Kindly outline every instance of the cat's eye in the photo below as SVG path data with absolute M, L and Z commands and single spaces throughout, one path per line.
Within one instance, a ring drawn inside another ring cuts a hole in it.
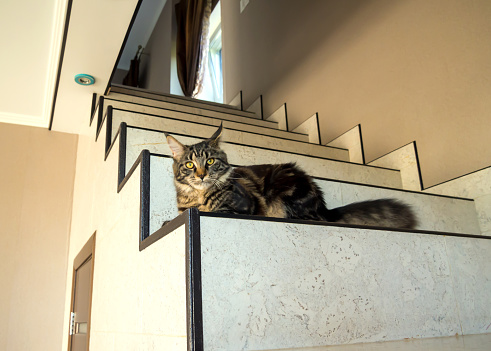
M 188 169 L 193 169 L 194 167 L 194 163 L 192 162 L 186 162 L 185 165 Z
M 213 158 L 211 158 L 207 160 L 207 164 L 209 165 L 212 165 L 215 161 L 215 159 Z

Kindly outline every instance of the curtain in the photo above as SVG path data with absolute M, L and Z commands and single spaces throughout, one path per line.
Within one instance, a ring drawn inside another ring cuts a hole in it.
M 178 78 L 184 95 L 190 97 L 197 95 L 202 87 L 203 72 L 206 66 L 207 55 L 208 51 L 208 38 L 209 18 L 212 10 L 218 1 L 216 0 L 181 0 L 175 7 L 177 27 L 177 38 L 176 49 Z

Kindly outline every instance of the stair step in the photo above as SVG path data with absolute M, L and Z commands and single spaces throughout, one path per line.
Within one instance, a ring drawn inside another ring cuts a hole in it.
M 243 145 L 233 142 L 224 142 L 220 145 L 227 153 L 230 164 L 247 165 L 274 163 L 283 163 L 294 162 L 313 176 L 354 182 L 393 188 L 401 188 L 400 172 L 396 170 L 367 166 L 340 161 L 304 155 L 247 145 Z M 149 130 L 138 128 L 128 125 L 128 143 L 127 148 L 128 164 L 132 164 L 139 155 L 142 149 L 147 149 L 151 152 L 171 156 L 171 152 L 162 131 Z M 186 136 L 174 134 L 180 142 L 186 145 L 192 145 L 205 139 Z M 113 136 L 117 127 L 113 126 Z
M 286 103 L 282 105 L 269 116 L 264 120 L 269 121 L 277 123 L 279 129 L 287 131 L 288 129 L 287 110 Z
M 427 193 L 466 197 L 474 199 L 475 203 L 481 230 L 481 234 L 487 236 L 491 236 L 491 167 L 487 167 L 482 169 L 481 169 L 433 186 L 425 189 Z
M 253 113 L 257 116 L 262 119 L 263 117 L 263 98 L 261 94 L 260 96 L 245 110 Z
M 179 264 L 156 270 L 154 276 L 158 282 L 164 271 L 178 272 L 184 261 L 189 275 L 186 293 L 193 308 L 187 310 L 192 343 L 198 342 L 202 350 L 250 350 L 289 349 L 437 337 L 486 333 L 491 309 L 491 291 L 488 278 L 475 279 L 491 269 L 491 240 L 452 234 L 356 227 L 261 218 L 204 213 L 192 210 L 184 213 L 159 230 L 142 252 L 148 262 L 159 261 L 162 252 L 172 253 Z M 171 291 L 165 287 L 180 285 L 181 274 L 147 297 L 156 301 L 164 294 L 173 300 L 184 293 L 179 290 Z M 175 244 L 186 243 L 186 248 Z
M 108 107 L 111 106 L 116 109 L 158 117 L 165 117 L 192 122 L 219 125 L 223 122 L 224 127 L 227 129 L 231 129 L 247 131 L 254 133 L 273 136 L 286 139 L 308 142 L 310 138 L 305 134 L 282 131 L 276 128 L 266 127 L 255 124 L 249 123 L 250 119 L 242 118 L 235 118 L 235 116 L 226 115 L 220 116 L 226 118 L 211 117 L 172 110 L 160 108 L 137 105 L 130 103 L 108 99 L 104 99 L 104 105 Z
M 402 183 L 404 189 L 422 191 L 423 187 L 416 144 L 414 141 L 388 153 L 368 163 L 369 165 L 393 168 L 401 170 Z
M 350 162 L 362 164 L 365 164 L 365 160 L 363 146 L 362 136 L 361 129 L 361 125 L 357 125 L 351 129 L 326 144 L 328 146 L 339 147 L 344 148 L 349 150 L 350 156 Z
M 317 144 L 321 144 L 321 140 L 320 133 L 318 113 L 316 113 L 310 117 L 303 122 L 298 126 L 291 131 L 295 132 L 307 134 L 309 138 L 309 142 Z
M 182 96 L 162 93 L 149 91 L 149 90 L 113 84 L 110 89 L 110 94 L 115 93 L 124 94 L 128 96 L 128 101 L 130 101 L 132 96 L 149 99 L 156 101 L 162 101 L 205 109 L 220 112 L 235 114 L 253 118 L 257 118 L 254 113 L 240 110 L 233 106 L 227 104 L 223 104 L 190 98 Z
M 474 202 L 468 199 L 434 195 L 424 193 L 377 187 L 316 177 L 316 182 L 324 193 L 325 200 L 328 208 L 340 207 L 354 202 L 384 198 L 394 198 L 409 204 L 413 209 L 419 221 L 417 228 L 422 230 L 476 235 L 480 235 L 479 224 L 477 220 Z M 152 170 L 152 176 L 150 180 L 152 198 L 151 202 L 150 227 L 150 234 L 159 229 L 164 222 L 173 218 L 177 215 L 177 206 L 175 200 L 175 189 L 173 185 L 172 158 L 168 155 L 156 154 L 152 153 L 152 162 L 151 169 L 156 168 L 157 172 Z M 134 157 L 129 150 L 128 157 Z M 128 141 L 132 135 L 128 133 Z
M 172 102 L 158 101 L 153 101 L 149 99 L 136 97 L 115 93 L 110 93 L 105 99 L 108 104 L 116 105 L 117 102 L 123 102 L 134 105 L 133 109 L 141 105 L 141 110 L 147 108 L 154 108 L 177 111 L 194 115 L 221 119 L 259 126 L 267 128 L 278 129 L 278 123 L 271 121 L 267 121 L 248 116 L 243 116 L 240 111 L 231 109 L 229 112 L 222 112 L 185 105 L 177 104 Z
M 348 151 L 344 149 L 334 148 L 294 140 L 290 140 L 276 137 L 238 130 L 229 129 L 224 130 L 221 141 L 231 141 L 246 145 L 257 146 L 265 148 L 299 153 L 307 155 L 328 158 L 345 161 L 349 159 Z M 216 130 L 220 122 L 211 120 L 209 124 L 184 121 L 166 117 L 158 117 L 151 115 L 122 110 L 115 109 L 109 109 L 107 115 L 111 115 L 112 122 L 114 133 L 116 132 L 120 123 L 125 122 L 130 125 L 143 128 L 147 128 L 173 133 L 191 135 L 207 138 L 211 136 Z

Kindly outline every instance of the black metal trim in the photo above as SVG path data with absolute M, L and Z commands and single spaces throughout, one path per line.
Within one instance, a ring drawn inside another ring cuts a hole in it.
M 186 223 L 186 231 L 188 235 L 186 242 L 186 259 L 188 268 L 186 271 L 187 293 L 187 300 L 188 350 L 193 351 L 201 351 L 204 349 L 203 338 L 203 319 L 202 296 L 201 269 L 200 216 L 200 212 L 196 208 L 192 208 L 186 211 L 188 219 Z
M 100 96 L 98 106 L 98 112 L 96 129 L 98 134 L 100 128 L 103 121 L 104 115 L 104 96 Z M 96 135 L 96 139 L 97 141 L 97 137 Z
M 140 236 L 139 243 L 146 239 L 150 234 L 150 171 L 150 153 L 147 149 L 141 151 L 141 166 L 140 170 L 141 178 L 140 209 L 141 207 L 140 224 Z
M 112 135 L 112 125 L 113 117 L 112 110 L 112 106 L 108 106 L 107 110 L 106 119 L 106 129 L 105 146 L 105 150 L 107 151 L 111 145 L 112 138 L 111 133 Z
M 135 10 L 131 19 L 123 41 L 117 58 L 110 77 L 107 84 L 104 95 L 107 95 L 109 92 L 111 87 L 111 83 L 116 71 L 123 52 L 129 36 L 132 28 L 135 21 L 141 5 L 143 1 L 144 0 L 138 0 L 138 2 L 135 8 Z
M 261 120 L 264 120 L 263 102 L 263 97 L 261 93 L 260 98 L 260 108 Z
M 53 121 L 54 117 L 55 110 L 61 75 L 61 74 L 66 46 L 67 39 L 68 35 L 69 25 L 71 14 L 72 4 L 73 0 L 68 0 L 67 5 L 65 17 L 65 22 L 62 42 L 59 59 L 58 66 L 57 75 L 55 85 L 54 94 L 52 102 L 50 120 L 48 130 L 52 130 Z
M 242 90 L 239 91 L 240 101 L 240 110 L 243 111 L 244 111 L 243 100 L 243 94 Z
M 285 117 L 286 130 L 289 131 L 288 115 L 287 110 L 287 104 L 285 101 L 284 105 Z
M 318 146 L 322 148 L 330 149 L 334 149 L 348 151 L 347 149 L 340 148 L 336 147 L 332 147 L 314 144 L 304 141 L 297 140 L 291 139 L 259 133 L 256 132 L 246 131 L 240 129 L 232 128 L 228 127 L 227 129 L 245 133 L 263 136 L 272 138 L 276 139 L 285 140 L 298 143 L 307 144 L 313 146 Z M 152 117 L 163 118 L 170 120 L 180 121 L 181 122 L 207 126 L 218 127 L 216 125 L 191 121 L 188 121 L 172 117 L 141 112 L 136 112 L 129 110 L 118 108 L 114 108 L 113 111 L 120 111 L 127 112 L 140 115 L 144 115 Z
M 362 135 L 361 124 L 358 124 L 359 133 L 361 149 L 362 157 L 362 161 L 365 166 L 366 164 L 366 163 L 364 147 Z
M 415 155 L 417 167 L 419 180 L 421 192 L 422 191 L 424 190 L 423 179 L 421 169 L 418 152 L 416 141 L 413 141 L 413 144 Z
M 319 116 L 318 112 L 315 113 L 316 119 L 317 129 L 318 135 L 319 145 L 322 145 L 321 139 L 320 126 Z
M 211 217 L 226 218 L 242 220 L 248 220 L 272 222 L 276 222 L 298 224 L 332 227 L 340 227 L 362 229 L 367 229 L 377 231 L 381 231 L 402 232 L 412 234 L 422 234 L 442 236 L 461 237 L 469 238 L 486 239 L 491 240 L 491 236 L 484 236 L 472 234 L 454 233 L 443 232 L 424 230 L 395 228 L 372 226 L 367 226 L 351 224 L 344 224 L 332 222 L 326 222 L 305 220 L 301 220 L 278 218 L 257 216 L 245 215 L 230 214 L 207 212 L 200 212 L 199 213 L 201 217 Z
M 225 119 L 222 117 L 216 117 L 199 114 L 198 113 L 184 112 L 176 110 L 169 108 L 159 107 L 121 100 L 109 97 L 106 97 L 105 100 L 108 101 L 112 101 L 122 103 L 135 105 L 140 106 L 154 108 L 160 110 L 176 112 L 183 114 L 197 116 L 201 118 L 215 119 L 230 122 L 236 123 L 249 126 L 253 126 L 255 127 L 269 129 L 282 132 L 288 132 L 274 127 L 264 126 L 256 124 L 238 121 L 231 119 Z M 258 121 L 259 119 L 242 116 L 238 116 L 248 119 Z M 307 134 L 295 132 L 290 131 L 290 133 L 301 135 L 307 135 Z M 271 123 L 278 124 L 278 122 L 263 120 L 266 122 Z M 216 113 L 221 113 L 228 116 L 228 113 L 220 112 Z M 137 111 L 128 110 L 135 113 L 141 113 Z M 116 107 L 122 110 L 126 109 L 116 106 Z
M 318 159 L 327 160 L 335 162 L 346 163 L 357 165 L 361 165 L 352 162 L 334 159 L 329 158 L 320 156 L 312 155 L 308 155 L 291 151 L 287 151 L 257 146 L 228 141 L 224 143 L 242 146 L 245 146 L 253 148 L 281 153 L 287 153 L 293 155 L 305 156 L 306 157 Z M 165 131 L 136 126 L 128 125 L 129 128 L 143 130 L 160 133 L 166 133 Z M 396 172 L 400 172 L 400 170 L 393 169 L 384 167 L 369 165 L 364 165 L 364 166 L 372 168 L 382 169 L 391 171 Z M 184 134 L 176 132 L 168 132 L 174 135 L 179 136 L 190 137 L 189 134 Z M 193 138 L 205 140 L 207 138 L 201 137 L 192 136 Z
M 120 136 L 120 140 L 118 156 L 118 185 L 122 182 L 126 175 L 126 161 L 127 139 L 127 125 L 125 122 L 121 122 L 119 132 Z
M 92 97 L 91 110 L 90 114 L 89 125 L 90 127 L 93 117 L 93 115 L 97 106 L 97 94 L 93 92 Z

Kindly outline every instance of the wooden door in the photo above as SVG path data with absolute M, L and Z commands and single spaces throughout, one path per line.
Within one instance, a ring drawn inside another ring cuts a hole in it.
M 93 270 L 94 265 L 95 233 L 89 240 L 74 260 L 73 270 L 72 297 L 70 313 L 69 351 L 85 351 L 89 350 L 90 321 L 92 286 Z

